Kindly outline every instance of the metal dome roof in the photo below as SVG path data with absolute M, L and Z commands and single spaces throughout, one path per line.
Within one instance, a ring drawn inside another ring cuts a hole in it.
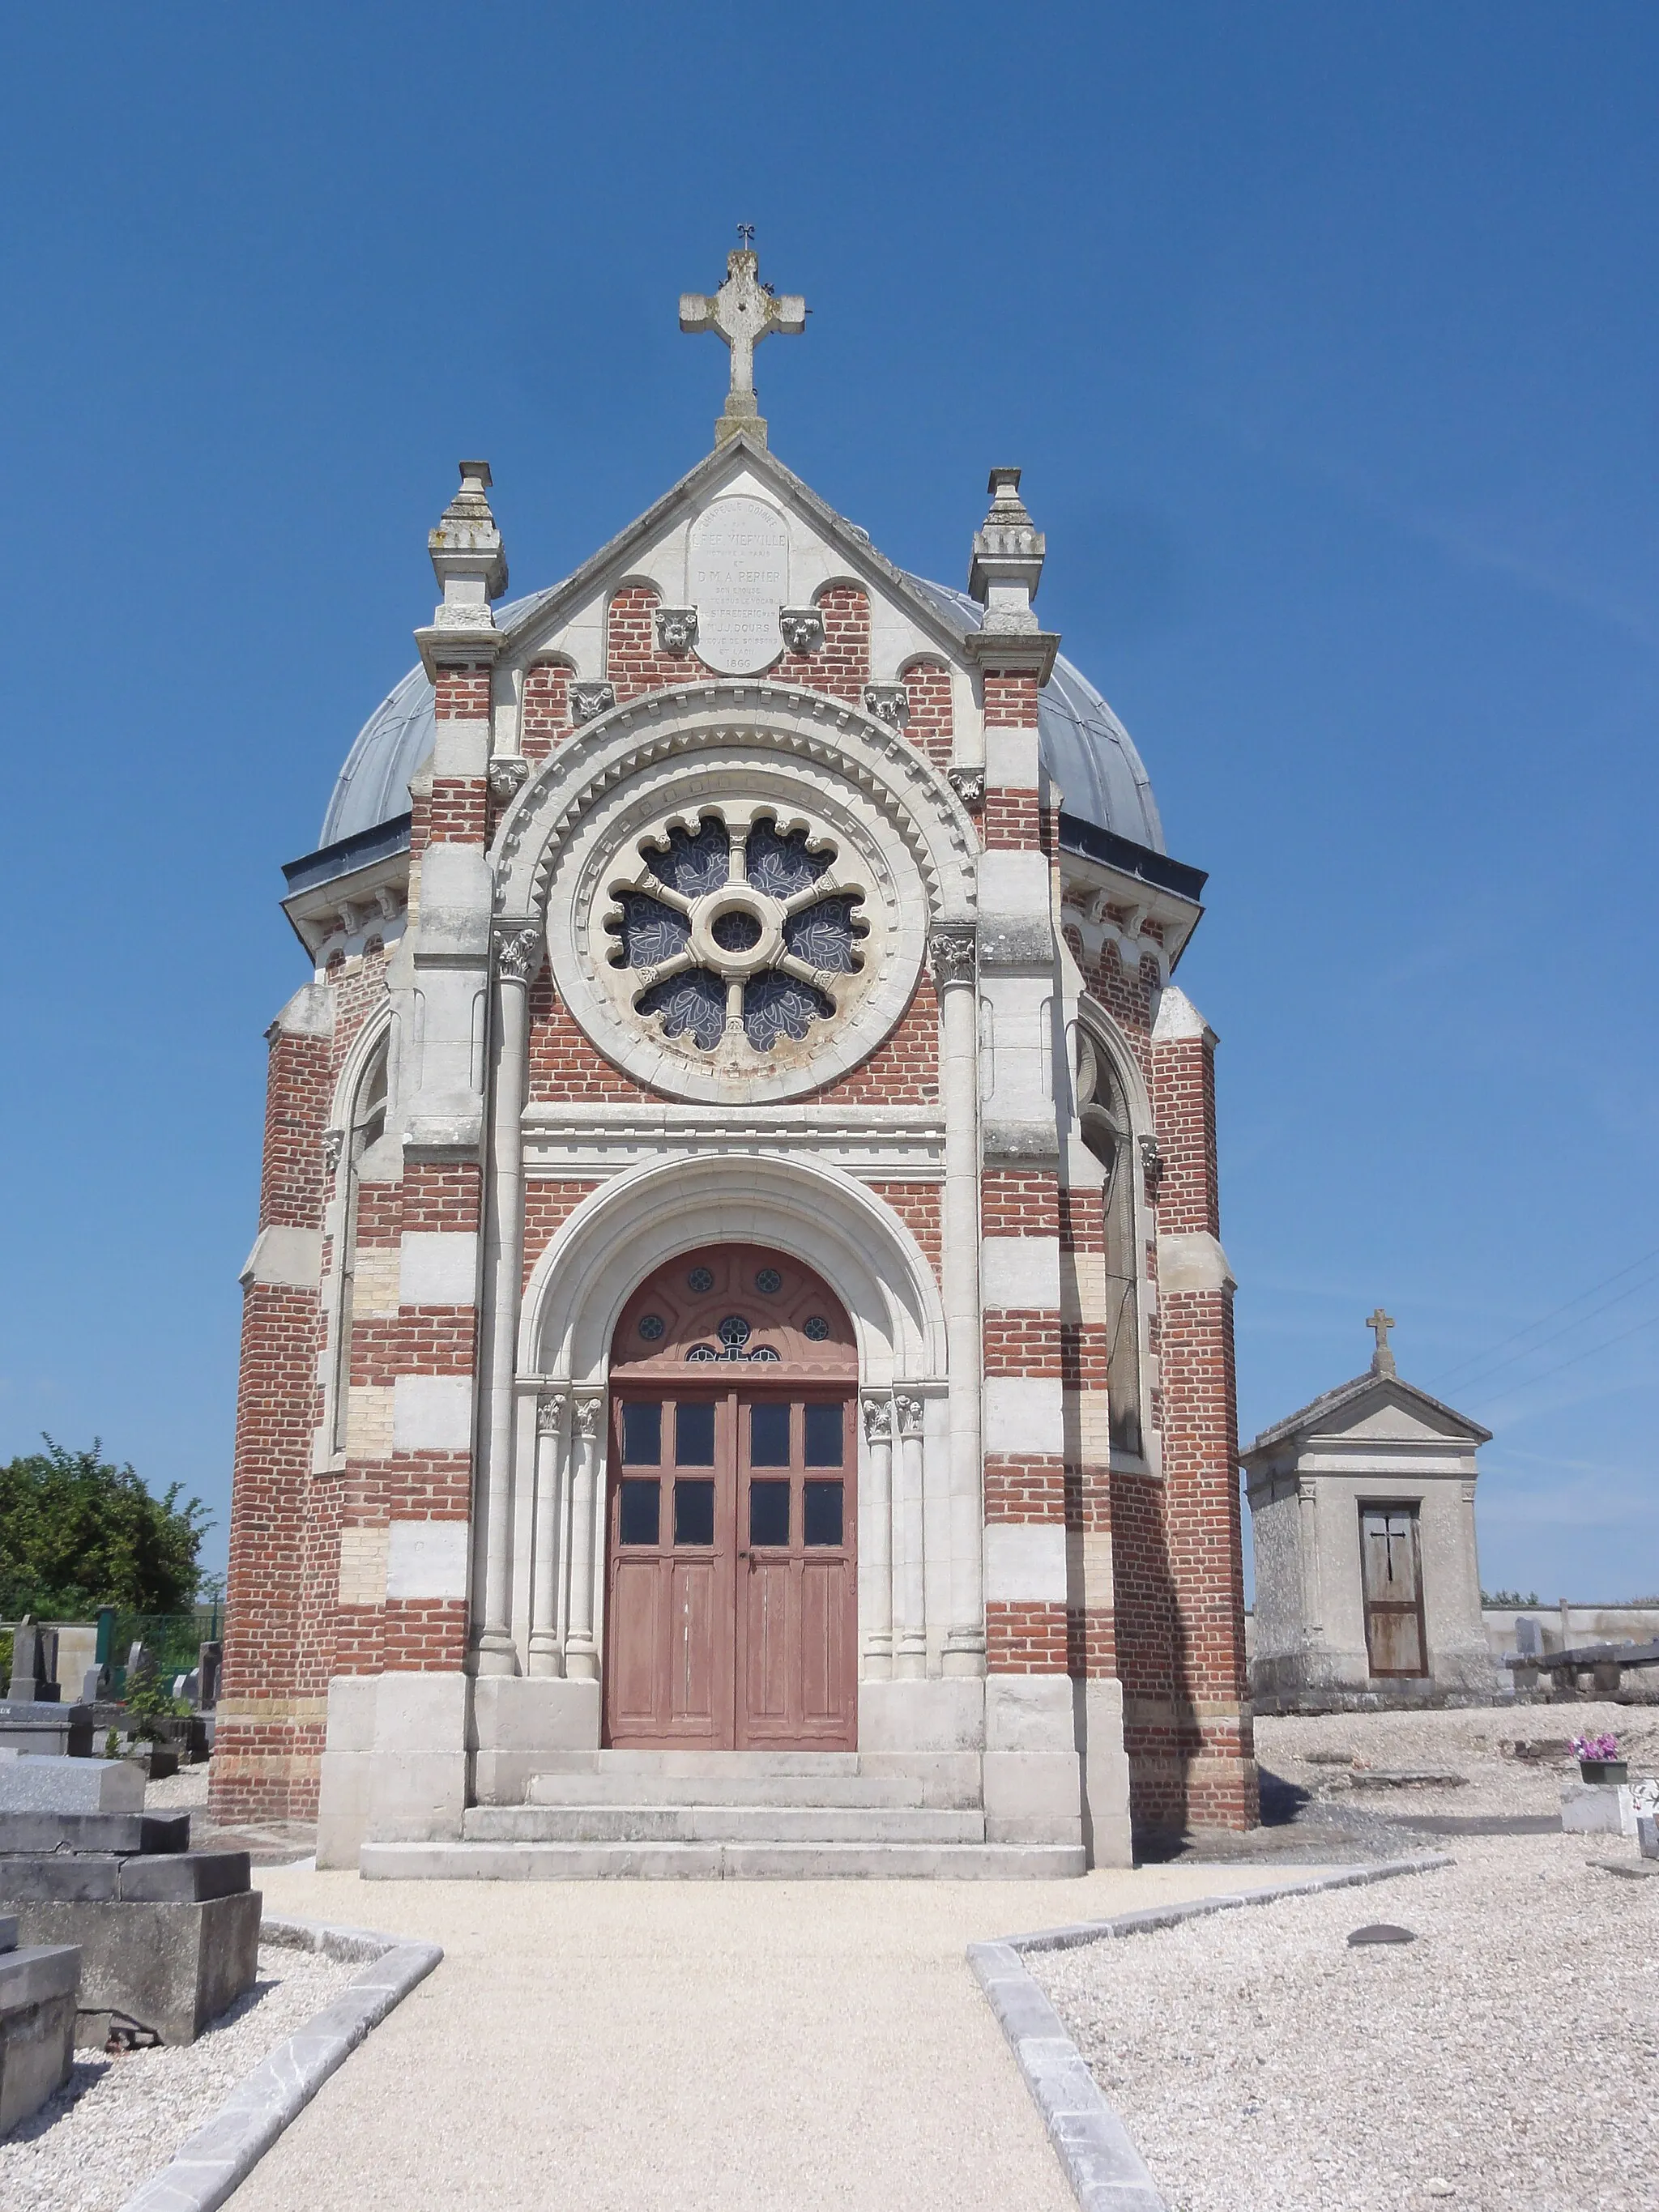
M 1066 812 L 1160 854 L 1165 851 L 1163 828 L 1147 773 L 1133 740 L 1102 696 L 1073 664 L 1060 655 L 1039 702 L 1039 738 L 1043 764 L 1061 791 Z M 368 830 L 408 811 L 408 786 L 432 750 L 435 702 L 432 683 L 416 665 L 371 714 L 356 740 L 337 779 L 322 827 L 319 850 Z M 915 576 L 907 579 L 939 613 L 964 633 L 980 627 L 982 610 L 965 594 Z M 558 584 L 497 610 L 497 627 L 509 633 L 562 587 Z

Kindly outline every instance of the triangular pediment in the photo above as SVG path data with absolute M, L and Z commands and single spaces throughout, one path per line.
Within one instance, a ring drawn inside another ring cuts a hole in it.
M 866 534 L 844 519 L 765 447 L 740 434 L 715 449 L 564 580 L 523 603 L 503 629 L 508 642 L 504 661 L 522 662 L 557 647 L 562 636 L 626 580 L 647 580 L 656 584 L 666 605 L 691 604 L 685 577 L 685 544 L 692 523 L 721 499 L 750 496 L 779 510 L 788 524 L 790 576 L 786 603 L 808 605 L 814 592 L 835 578 L 857 582 L 869 593 L 872 604 L 916 633 L 915 649 L 930 648 L 953 666 L 966 666 L 962 629 L 872 544 Z
M 1456 1442 L 1479 1444 L 1490 1440 L 1491 1431 L 1398 1376 L 1368 1372 L 1327 1394 L 1257 1436 L 1248 1457 L 1273 1447 L 1317 1437 L 1340 1437 L 1358 1442 Z

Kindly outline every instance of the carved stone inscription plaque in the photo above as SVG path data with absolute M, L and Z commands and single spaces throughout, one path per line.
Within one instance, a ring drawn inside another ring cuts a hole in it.
M 696 652 L 707 665 L 725 675 L 753 674 L 769 666 L 783 649 L 778 615 L 787 597 L 787 529 L 781 514 L 757 499 L 735 495 L 716 500 L 694 523 L 690 538 L 690 597 L 698 611 Z

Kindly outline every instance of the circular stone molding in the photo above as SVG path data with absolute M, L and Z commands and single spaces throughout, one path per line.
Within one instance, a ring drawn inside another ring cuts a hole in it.
M 655 749 L 594 793 L 557 842 L 547 887 L 547 944 L 556 988 L 592 1042 L 640 1083 L 684 1099 L 733 1103 L 797 1097 L 831 1082 L 869 1055 L 900 1018 L 915 990 L 925 949 L 930 902 L 912 839 L 888 793 L 866 788 L 829 763 L 781 751 L 765 728 L 724 729 L 685 750 Z

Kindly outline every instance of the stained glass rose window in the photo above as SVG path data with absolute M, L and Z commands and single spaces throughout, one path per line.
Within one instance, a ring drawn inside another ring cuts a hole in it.
M 611 884 L 605 925 L 611 936 L 611 962 L 628 974 L 636 1013 L 682 1048 L 727 1060 L 773 1053 L 785 1040 L 802 1041 L 840 1011 L 845 988 L 862 967 L 864 889 L 838 874 L 834 846 L 797 823 L 783 828 L 775 816 L 730 821 L 712 810 L 640 842 L 635 873 Z

